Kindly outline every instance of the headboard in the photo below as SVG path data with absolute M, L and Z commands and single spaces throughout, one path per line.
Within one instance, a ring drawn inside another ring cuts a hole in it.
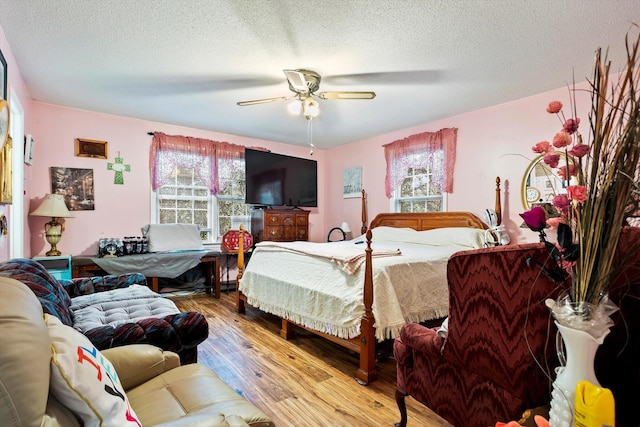
M 400 228 L 412 228 L 419 231 L 438 228 L 451 227 L 461 227 L 486 229 L 487 225 L 474 214 L 467 212 L 425 212 L 421 213 L 382 213 L 377 215 L 370 224 L 370 228 L 374 228 L 380 226 L 386 226 Z
M 368 228 L 374 228 L 378 226 L 387 226 L 399 228 L 412 228 L 419 231 L 438 228 L 453 227 L 461 227 L 485 229 L 489 228 L 482 220 L 470 212 L 456 211 L 452 212 L 401 213 L 380 213 L 374 218 Z M 495 200 L 495 210 L 499 226 L 501 222 L 501 200 L 500 177 L 496 177 Z M 366 218 L 365 189 L 362 189 L 362 232 L 363 234 L 367 231 Z

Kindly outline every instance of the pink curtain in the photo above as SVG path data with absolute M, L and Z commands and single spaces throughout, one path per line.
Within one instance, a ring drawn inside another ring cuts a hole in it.
M 167 135 L 160 132 L 155 132 L 151 143 L 149 163 L 153 191 L 167 183 L 176 167 L 189 168 L 194 168 L 196 174 L 210 190 L 211 194 L 217 194 L 220 188 L 219 183 L 218 168 L 220 163 L 227 162 L 231 164 L 233 160 L 240 160 L 244 158 L 244 147 L 226 142 L 220 142 L 199 138 Z
M 434 132 L 427 132 L 410 136 L 406 138 L 384 145 L 386 164 L 385 190 L 388 198 L 392 197 L 393 193 L 401 184 L 406 175 L 408 168 L 421 168 L 428 167 L 432 173 L 432 182 L 439 190 L 449 193 L 453 192 L 453 172 L 455 160 L 457 133 L 457 128 L 447 128 Z

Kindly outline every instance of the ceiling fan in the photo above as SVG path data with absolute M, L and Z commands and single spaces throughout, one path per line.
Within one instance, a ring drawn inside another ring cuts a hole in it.
M 319 112 L 317 101 L 314 98 L 326 100 L 343 100 L 366 99 L 372 99 L 376 96 L 375 92 L 369 91 L 333 91 L 317 92 L 319 89 L 321 77 L 317 72 L 305 69 L 283 70 L 289 84 L 289 88 L 295 95 L 237 102 L 237 105 L 244 106 L 294 99 L 295 102 L 289 105 L 289 110 L 293 113 L 298 113 L 302 112 L 305 116 L 309 120 L 317 116 Z

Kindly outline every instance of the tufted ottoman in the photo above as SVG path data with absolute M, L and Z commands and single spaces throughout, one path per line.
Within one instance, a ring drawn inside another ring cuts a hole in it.
M 148 318 L 166 316 L 180 313 L 173 301 L 169 300 L 154 292 L 145 286 L 137 285 L 127 287 L 104 292 L 80 296 L 73 298 L 70 307 L 74 320 L 73 328 L 81 332 L 85 333 L 95 328 L 107 325 L 114 327 L 122 323 L 135 322 Z

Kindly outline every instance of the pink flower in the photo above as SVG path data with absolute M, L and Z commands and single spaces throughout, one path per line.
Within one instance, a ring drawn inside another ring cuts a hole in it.
M 579 126 L 580 121 L 579 117 L 575 119 L 567 119 L 563 126 L 563 130 L 570 134 L 572 134 L 576 132 Z
M 583 186 L 578 185 L 574 186 L 568 186 L 567 188 L 568 196 L 573 200 L 575 200 L 580 203 L 583 203 L 587 200 L 588 196 L 587 188 Z
M 543 157 L 544 162 L 552 168 L 554 168 L 558 166 L 560 160 L 560 156 L 561 155 L 557 154 L 548 153 Z
M 541 154 L 542 153 L 547 153 L 551 151 L 552 151 L 551 144 L 547 141 L 542 141 L 537 143 L 534 147 L 532 147 L 533 152 Z
M 591 148 L 589 145 L 585 144 L 578 144 L 571 148 L 567 153 L 575 157 L 580 158 L 584 156 L 590 152 Z
M 539 206 L 536 206 L 528 211 L 519 214 L 523 219 L 528 228 L 532 230 L 537 232 L 543 230 L 546 226 L 546 214 L 543 208 Z
M 568 165 L 564 165 L 558 169 L 557 173 L 559 177 L 563 180 L 567 181 L 569 180 L 571 176 L 576 176 L 577 171 L 576 166 L 575 164 L 570 164 Z M 569 172 L 567 177 L 567 171 Z
M 564 131 L 560 131 L 554 136 L 553 141 L 553 146 L 557 148 L 562 148 L 568 146 L 572 141 L 571 135 L 568 133 Z
M 569 199 L 566 194 L 559 194 L 561 195 L 554 196 L 552 200 L 552 204 L 559 210 L 561 211 L 565 210 L 569 207 L 570 203 Z
M 560 112 L 563 106 L 563 104 L 561 102 L 557 101 L 553 101 L 549 103 L 549 104 L 546 111 L 549 113 L 554 114 Z

